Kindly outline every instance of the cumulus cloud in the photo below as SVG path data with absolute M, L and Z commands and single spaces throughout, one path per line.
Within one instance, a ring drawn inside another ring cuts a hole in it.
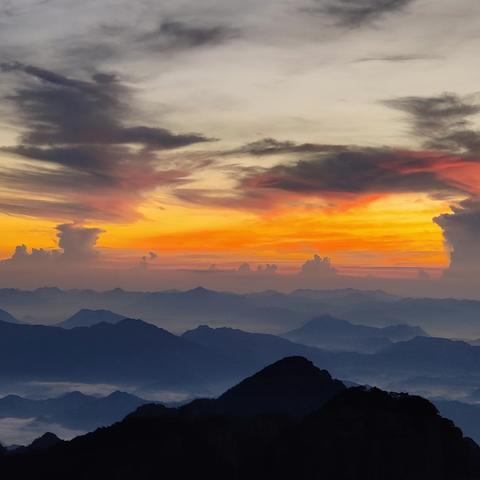
M 63 224 L 57 226 L 58 245 L 63 251 L 63 256 L 66 260 L 73 261 L 81 261 L 90 259 L 96 256 L 97 252 L 95 249 L 99 236 L 105 231 L 98 228 L 90 228 L 72 224 Z
M 1 262 L 4 266 L 15 267 L 54 267 L 59 265 L 72 264 L 83 265 L 87 262 L 95 259 L 98 255 L 96 248 L 97 241 L 104 230 L 98 228 L 86 227 L 75 224 L 61 224 L 56 227 L 58 243 L 58 249 L 52 249 L 34 248 L 29 252 L 28 247 L 24 244 L 17 246 L 11 257 Z
M 330 258 L 326 257 L 320 257 L 319 255 L 315 254 L 312 259 L 307 260 L 301 267 L 299 274 L 306 276 L 333 276 L 337 274 L 336 269 L 332 265 Z
M 273 264 L 262 264 L 258 265 L 254 271 L 249 263 L 243 262 L 239 267 L 237 271 L 242 274 L 247 275 L 253 274 L 254 275 L 260 274 L 267 275 L 272 275 L 276 274 L 278 269 L 277 265 Z
M 446 244 L 450 253 L 450 267 L 448 273 L 452 275 L 459 275 L 469 278 L 472 274 L 476 280 L 480 274 L 480 258 L 478 254 L 480 242 L 480 197 L 465 200 L 457 205 L 451 207 L 453 213 L 442 214 L 433 220 L 442 228 Z

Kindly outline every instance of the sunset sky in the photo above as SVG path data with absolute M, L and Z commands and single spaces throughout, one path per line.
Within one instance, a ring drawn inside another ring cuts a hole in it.
M 53 262 L 57 256 L 84 263 L 91 259 L 109 269 L 142 267 L 172 269 L 236 269 L 245 261 L 253 268 L 275 264 L 278 272 L 294 272 L 315 255 L 329 258 L 333 266 L 344 275 L 439 276 L 443 270 L 480 272 L 477 243 L 480 237 L 480 102 L 478 68 L 480 3 L 476 0 L 208 0 L 127 1 L 123 0 L 9 0 L 0 2 L 0 254 L 4 267 Z

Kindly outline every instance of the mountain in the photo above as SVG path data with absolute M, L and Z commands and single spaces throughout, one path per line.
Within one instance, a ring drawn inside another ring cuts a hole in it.
M 480 444 L 480 405 L 469 404 L 458 401 L 434 400 L 433 402 L 439 411 L 441 415 L 452 420 L 467 435 Z
M 272 291 L 244 294 L 239 294 L 209 290 L 200 287 L 186 291 L 135 292 L 118 289 L 101 292 L 90 290 L 62 290 L 55 288 L 46 288 L 29 291 L 14 289 L 0 289 L 0 305 L 19 318 L 29 318 L 31 323 L 56 324 L 80 309 L 120 311 L 128 317 L 139 318 L 176 332 L 193 328 L 201 323 L 211 326 L 228 326 L 252 331 L 278 334 L 299 328 L 310 319 L 327 314 L 357 324 L 379 327 L 401 324 L 418 325 L 433 335 L 457 338 L 480 338 L 480 326 L 478 319 L 480 312 L 480 301 L 443 298 L 402 298 L 378 290 L 370 291 L 351 289 L 321 290 L 298 290 L 289 294 Z
M 381 328 L 353 324 L 345 320 L 335 318 L 329 315 L 322 315 L 311 320 L 301 327 L 286 333 L 281 336 L 295 342 L 329 350 L 338 351 L 355 351 L 368 353 L 380 350 L 388 345 L 393 341 L 402 340 L 408 340 L 419 335 L 427 335 L 421 328 L 408 325 L 398 325 Z
M 16 325 L 0 321 L 0 379 L 12 381 L 36 380 L 126 383 L 130 382 L 135 384 L 154 381 L 165 387 L 191 386 L 197 384 L 205 385 L 211 382 L 223 381 L 235 374 L 235 366 L 219 353 L 215 352 L 140 320 L 127 319 L 115 324 L 102 323 L 89 327 L 67 329 L 37 325 Z
M 302 357 L 288 357 L 268 366 L 230 389 L 214 401 L 195 401 L 182 409 L 190 413 L 211 413 L 231 415 L 256 415 L 270 413 L 288 414 L 292 416 L 303 416 L 319 408 L 334 396 L 346 388 L 339 380 L 333 380 L 327 371 L 318 369 L 313 363 Z
M 129 413 L 148 401 L 130 394 L 116 391 L 105 397 L 96 397 L 83 394 L 79 392 L 71 392 L 54 399 L 35 400 L 27 399 L 14 395 L 10 395 L 0 399 L 0 418 L 13 418 L 36 419 L 46 423 L 54 423 L 70 429 L 88 431 L 102 426 L 106 426 L 122 419 Z
M 126 318 L 126 317 L 104 309 L 97 310 L 81 309 L 77 313 L 65 320 L 59 323 L 57 326 L 68 329 L 78 327 L 88 327 L 102 322 L 115 324 Z
M 403 394 L 391 394 L 377 389 L 341 388 L 325 403 L 325 396 L 318 397 L 320 404 L 316 407 L 311 392 L 329 391 L 333 381 L 326 372 L 318 371 L 307 360 L 293 357 L 272 365 L 238 385 L 214 402 L 229 402 L 231 410 L 207 415 L 201 410 L 199 415 L 186 407 L 175 409 L 141 407 L 142 415 L 131 415 L 121 422 L 43 451 L 7 455 L 0 458 L 0 471 L 8 478 L 88 479 L 93 480 L 108 478 L 141 480 L 161 477 L 178 479 L 203 478 L 216 480 L 249 478 L 253 480 L 278 479 L 396 480 L 472 480 L 480 478 L 480 448 L 472 441 L 464 437 L 451 421 L 442 418 L 432 404 L 424 399 Z M 303 412 L 308 415 L 300 415 L 306 399 L 311 402 Z M 268 394 L 270 387 L 275 388 L 276 396 Z M 269 409 L 266 393 L 272 403 Z M 291 410 L 295 403 L 301 408 Z M 288 399 L 279 410 L 283 399 Z
M 0 309 L 0 321 L 11 323 L 19 324 L 23 322 L 21 322 L 8 312 L 4 310 Z
M 37 453 L 44 452 L 64 442 L 54 434 L 50 432 L 47 432 L 40 437 L 36 439 L 30 444 L 27 446 L 20 446 L 9 451 L 16 455 L 20 454 L 31 453 Z
M 286 339 L 270 334 L 253 333 L 227 327 L 213 328 L 203 325 L 183 333 L 182 338 L 215 351 L 228 358 L 240 368 L 245 369 L 257 370 L 272 362 L 287 356 L 303 355 L 313 359 L 318 364 L 326 362 L 330 354 L 314 348 L 294 343 Z
M 375 355 L 375 363 L 382 367 L 387 367 L 393 370 L 399 370 L 417 372 L 428 372 L 440 374 L 455 373 L 473 373 L 478 372 L 480 365 L 480 347 L 472 346 L 465 342 L 433 337 L 417 337 L 413 339 L 405 342 L 398 342 L 391 345 L 382 351 Z

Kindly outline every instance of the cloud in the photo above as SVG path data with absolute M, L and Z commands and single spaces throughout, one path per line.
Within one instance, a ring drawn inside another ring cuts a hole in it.
M 1 64 L 2 72 L 24 74 L 7 99 L 15 106 L 18 122 L 23 131 L 18 145 L 2 147 L 2 152 L 28 159 L 31 164 L 29 168 L 11 168 L 0 170 L 0 180 L 16 190 L 41 196 L 47 193 L 51 198 L 46 206 L 45 216 L 41 212 L 42 201 L 37 204 L 34 198 L 16 196 L 0 198 L 0 209 L 7 212 L 28 214 L 33 203 L 35 215 L 80 221 L 96 219 L 118 221 L 138 218 L 137 206 L 143 201 L 144 195 L 158 187 L 184 182 L 197 167 L 204 166 L 205 162 L 194 165 L 190 160 L 183 166 L 178 158 L 173 164 L 160 157 L 159 151 L 170 150 L 208 141 L 205 136 L 198 134 L 176 134 L 167 129 L 130 123 L 135 114 L 131 107 L 131 91 L 113 74 L 95 73 L 90 80 L 73 79 L 51 71 L 17 63 Z
M 415 192 L 425 192 L 433 194 L 459 192 L 461 188 L 452 182 L 438 176 L 434 169 L 434 159 L 414 152 L 404 152 L 386 149 L 373 149 L 349 150 L 340 153 L 323 155 L 274 166 L 270 168 L 252 170 L 243 180 L 243 187 L 248 190 L 272 189 L 298 193 L 312 194 L 345 193 L 359 194 L 366 193 Z
M 98 228 L 89 228 L 73 224 L 63 224 L 57 226 L 58 245 L 63 251 L 63 258 L 69 261 L 79 261 L 88 260 L 95 257 L 97 254 L 95 247 L 99 237 L 105 231 Z
M 72 79 L 47 70 L 19 63 L 0 64 L 0 69 L 4 72 L 22 72 L 40 81 L 19 88 L 7 98 L 17 106 L 19 116 L 28 128 L 21 138 L 22 143 L 27 145 L 84 144 L 92 145 L 129 144 L 137 144 L 150 148 L 159 150 L 177 148 L 208 141 L 210 139 L 198 134 L 175 134 L 166 129 L 141 125 L 125 125 L 131 111 L 129 106 L 130 98 L 130 91 L 125 85 L 121 84 L 115 74 L 95 73 L 89 81 Z
M 471 129 L 472 123 L 472 118 L 480 112 L 480 105 L 477 101 L 476 96 L 461 97 L 452 93 L 445 93 L 439 96 L 427 97 L 402 97 L 385 101 L 386 105 L 407 113 L 412 123 L 412 133 L 422 139 L 426 148 L 458 152 L 480 153 L 480 132 Z
M 300 153 L 323 152 L 329 152 L 333 151 L 344 150 L 345 146 L 333 145 L 326 145 L 311 143 L 301 143 L 301 144 L 291 141 L 279 141 L 273 138 L 265 138 L 254 142 L 248 143 L 241 147 L 228 153 L 237 154 L 245 154 L 257 156 L 277 155 L 281 154 Z
M 354 28 L 360 27 L 370 23 L 380 18 L 385 15 L 402 11 L 415 0 L 317 0 L 320 4 L 318 10 L 323 13 L 328 14 L 338 21 L 341 25 Z
M 383 62 L 396 63 L 402 63 L 416 61 L 421 61 L 442 60 L 443 57 L 435 55 L 406 54 L 396 54 L 392 55 L 380 55 L 358 58 L 351 63 Z
M 30 253 L 26 244 L 18 245 L 10 258 L 0 262 L 4 266 L 16 268 L 15 267 L 37 268 L 40 267 L 46 268 L 69 264 L 84 265 L 84 262 L 88 262 L 97 258 L 98 253 L 95 247 L 100 235 L 105 231 L 98 228 L 86 227 L 75 224 L 61 224 L 56 227 L 58 243 L 58 249 L 53 249 L 33 248 Z
M 451 207 L 452 213 L 443 214 L 434 218 L 434 222 L 442 228 L 444 237 L 450 253 L 450 266 L 448 272 L 451 275 L 459 275 L 469 279 L 473 275 L 472 280 L 478 281 L 478 277 L 480 274 L 480 257 L 478 254 L 480 242 L 480 198 L 476 197 L 465 200 L 456 205 Z
M 312 259 L 307 260 L 301 267 L 299 274 L 306 276 L 332 276 L 337 275 L 336 269 L 332 266 L 330 258 L 326 257 L 323 258 L 316 254 L 315 254 Z
M 152 50 L 160 52 L 167 52 L 196 49 L 208 46 L 220 45 L 239 35 L 238 30 L 225 25 L 201 25 L 194 23 L 171 19 L 162 21 L 156 29 L 141 35 L 137 37 L 137 42 L 146 45 Z

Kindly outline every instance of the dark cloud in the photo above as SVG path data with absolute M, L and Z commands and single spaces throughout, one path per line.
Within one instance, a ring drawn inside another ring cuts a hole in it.
M 168 52 L 193 49 L 221 44 L 239 35 L 238 30 L 225 25 L 218 25 L 208 26 L 176 20 L 166 20 L 161 22 L 157 29 L 144 34 L 137 37 L 137 42 L 147 45 L 150 49 L 163 52 Z
M 246 154 L 258 156 L 276 155 L 280 154 L 299 153 L 322 152 L 327 152 L 345 150 L 345 146 L 331 145 L 324 145 L 312 143 L 298 143 L 290 141 L 279 141 L 273 138 L 265 138 L 260 140 L 246 144 L 238 149 L 230 152 L 234 154 Z
M 131 111 L 129 107 L 131 99 L 129 89 L 119 81 L 115 75 L 96 72 L 89 81 L 72 79 L 48 70 L 18 63 L 0 64 L 1 72 L 22 72 L 41 82 L 31 82 L 19 88 L 7 98 L 17 106 L 18 114 L 28 128 L 21 138 L 23 144 L 47 145 L 58 144 L 138 144 L 154 149 L 169 149 L 182 147 L 210 140 L 200 134 L 175 134 L 166 129 L 141 125 L 127 125 Z
M 360 194 L 363 193 L 418 192 L 428 192 L 434 194 L 459 192 L 460 188 L 450 181 L 440 178 L 436 172 L 432 170 L 431 159 L 417 154 L 384 149 L 365 149 L 356 151 L 352 150 L 333 154 L 317 156 L 265 169 L 256 169 L 243 180 L 243 189 L 273 189 L 299 193 L 314 194 L 325 194 L 331 192 Z
M 450 253 L 450 263 L 449 274 L 454 275 L 460 275 L 477 282 L 480 274 L 480 258 L 479 254 L 480 236 L 480 198 L 476 197 L 465 200 L 458 205 L 451 207 L 453 213 L 443 214 L 433 220 L 442 228 L 445 240 Z
M 461 97 L 452 93 L 445 93 L 439 96 L 427 97 L 403 97 L 384 101 L 385 104 L 408 114 L 412 123 L 412 132 L 424 141 L 424 145 L 428 148 L 458 152 L 478 153 L 480 149 L 480 132 L 471 129 L 471 118 L 480 112 L 480 106 L 475 97 Z
M 355 28 L 360 27 L 373 21 L 387 14 L 398 12 L 403 10 L 415 0 L 325 0 L 316 0 L 320 4 L 319 8 L 322 13 L 326 13 L 334 18 L 342 25 Z
M 1 64 L 2 72 L 24 74 L 7 99 L 16 108 L 17 122 L 23 131 L 18 145 L 1 148 L 5 152 L 28 159 L 33 165 L 29 168 L 0 170 L 0 179 L 12 188 L 38 195 L 48 193 L 52 199 L 47 206 L 44 200 L 37 204 L 34 199 L 0 199 L 0 210 L 14 213 L 26 213 L 41 216 L 40 207 L 48 207 L 44 215 L 62 219 L 67 212 L 76 220 L 97 219 L 118 221 L 138 217 L 137 208 L 146 193 L 160 186 L 184 182 L 195 168 L 201 168 L 205 163 L 182 165 L 180 160 L 169 162 L 159 156 L 159 151 L 174 149 L 208 141 L 207 137 L 197 134 L 176 134 L 164 128 L 128 124 L 134 115 L 131 108 L 131 92 L 116 76 L 108 73 L 95 73 L 90 80 L 73 79 L 48 70 L 17 63 Z

